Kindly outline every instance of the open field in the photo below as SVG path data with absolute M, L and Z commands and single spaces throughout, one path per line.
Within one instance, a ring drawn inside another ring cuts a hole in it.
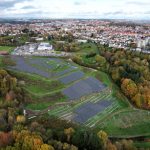
M 98 49 L 95 43 L 90 42 L 88 43 L 82 43 L 79 45 L 81 50 L 80 53 L 84 53 L 95 52 L 97 53 L 97 49 Z
M 60 59 L 56 58 L 30 57 L 12 57 L 16 62 L 16 66 L 7 67 L 9 71 L 22 81 L 26 81 L 23 87 L 25 90 L 32 98 L 26 105 L 26 109 L 29 110 L 35 111 L 38 117 L 37 111 L 39 113 L 47 113 L 51 116 L 55 116 L 70 121 L 92 128 L 96 130 L 104 130 L 112 137 L 120 137 L 122 134 L 125 137 L 130 137 L 146 135 L 150 135 L 149 127 L 150 123 L 150 117 L 148 111 L 140 110 L 135 109 L 129 102 L 121 93 L 119 89 L 112 81 L 107 74 L 93 69 L 84 68 L 73 63 L 73 62 Z
M 144 142 L 140 141 L 142 142 L 136 142 L 135 140 L 134 144 L 137 148 L 150 149 L 150 142 Z
M 149 136 L 150 134 L 149 128 L 150 124 L 150 113 L 149 111 L 134 109 L 126 109 L 122 111 L 118 111 L 118 112 L 113 114 L 107 119 L 102 123 L 101 128 L 102 129 L 109 133 L 109 135 L 113 137 L 113 136 L 122 137 L 132 137 Z

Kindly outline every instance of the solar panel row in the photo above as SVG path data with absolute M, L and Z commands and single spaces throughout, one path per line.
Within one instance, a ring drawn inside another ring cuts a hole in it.
M 112 102 L 107 100 L 102 100 L 104 101 L 101 101 L 97 103 L 93 103 L 89 102 L 81 106 L 75 110 L 76 115 L 73 119 L 73 121 L 75 121 L 79 123 L 83 123 L 85 122 L 90 118 L 94 116 L 99 113 L 100 113 L 106 109 L 106 108 L 112 104 Z

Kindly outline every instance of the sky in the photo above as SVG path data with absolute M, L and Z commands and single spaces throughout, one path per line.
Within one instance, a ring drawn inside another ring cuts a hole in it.
M 139 19 L 150 20 L 150 0 L 0 0 L 0 18 L 11 18 L 9 17 L 18 18 L 76 18 L 95 19 Z

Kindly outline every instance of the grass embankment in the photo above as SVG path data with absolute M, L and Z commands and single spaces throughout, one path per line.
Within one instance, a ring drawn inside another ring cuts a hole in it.
M 47 79 L 37 75 L 26 73 L 14 71 L 10 71 L 10 73 L 17 77 L 20 80 L 25 81 L 25 85 L 23 85 L 23 87 L 27 94 L 29 94 L 31 99 L 29 103 L 26 106 L 28 109 L 39 110 L 45 109 L 52 105 L 53 105 L 56 103 L 63 102 L 66 100 L 65 96 L 61 94 L 60 90 L 63 88 L 63 84 L 62 84 L 58 81 Z
M 66 100 L 64 96 L 64 98 L 60 98 L 56 99 L 56 95 L 55 94 L 53 99 L 55 99 L 48 102 L 44 102 L 44 100 L 36 103 L 31 103 L 26 106 L 27 109 L 36 110 L 43 110 L 56 104 L 57 103 L 65 102 Z M 60 93 L 57 93 L 57 97 L 59 94 Z M 51 96 L 52 98 L 52 95 Z

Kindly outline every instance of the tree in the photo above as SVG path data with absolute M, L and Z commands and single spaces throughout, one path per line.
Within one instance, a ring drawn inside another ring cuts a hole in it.
M 70 127 L 70 128 L 64 130 L 64 132 L 67 136 L 67 141 L 70 142 L 70 139 L 73 134 L 74 134 L 75 130 L 74 129 Z
M 25 116 L 21 115 L 18 115 L 16 119 L 17 123 L 25 123 L 26 119 Z
M 105 64 L 106 62 L 106 61 L 105 57 L 99 56 L 101 55 L 96 55 L 95 60 L 96 58 L 96 61 L 100 64 Z
M 139 93 L 137 93 L 133 98 L 134 103 L 135 101 L 136 106 L 140 108 L 142 105 L 144 101 L 144 100 L 143 96 Z
M 95 59 L 98 64 L 98 70 L 99 68 L 103 71 L 106 71 L 107 72 L 109 68 L 109 65 L 106 60 L 105 57 L 98 55 L 97 56 L 96 54 Z
M 109 141 L 107 144 L 106 149 L 107 150 L 117 150 L 117 147 Z
M 40 149 L 38 150 L 54 150 L 54 148 L 50 145 L 46 144 L 42 144 Z
M 103 145 L 104 143 L 104 148 L 106 148 L 106 145 L 108 141 L 108 137 L 107 133 L 101 130 L 101 131 L 98 132 L 97 135 L 98 136 L 101 141 L 102 139 Z
M 125 95 L 131 98 L 133 98 L 138 92 L 138 87 L 137 86 L 133 80 L 129 79 L 125 78 L 127 79 L 122 79 L 122 81 L 121 88 Z
M 78 148 L 76 146 L 72 145 L 70 146 L 70 150 L 78 150 Z
M 78 148 L 82 150 L 82 149 L 93 150 L 100 150 L 102 147 L 101 139 L 98 138 L 97 134 L 96 134 L 89 130 L 83 129 L 77 129 L 72 138 L 72 141 L 73 145 L 77 146 Z
M 63 146 L 63 150 L 69 150 L 70 149 L 70 145 L 68 143 L 64 143 Z
M 12 144 L 13 140 L 13 137 L 11 133 L 9 131 L 8 133 L 4 132 L 0 132 L 0 148 L 4 147 L 8 145 Z
M 50 145 L 44 144 L 42 139 L 40 135 L 38 135 L 35 133 L 31 133 L 31 132 L 27 130 L 23 130 L 20 132 L 15 132 L 14 135 L 15 142 L 15 146 L 18 145 L 20 146 L 18 147 L 22 150 L 44 150 L 45 147 L 45 150 L 54 150 L 52 146 Z
M 124 139 L 116 143 L 116 146 L 118 150 L 137 150 L 135 146 L 134 145 L 132 140 L 126 140 Z
M 120 83 L 120 73 L 119 68 L 117 69 L 111 69 L 111 74 L 112 78 L 116 83 Z

